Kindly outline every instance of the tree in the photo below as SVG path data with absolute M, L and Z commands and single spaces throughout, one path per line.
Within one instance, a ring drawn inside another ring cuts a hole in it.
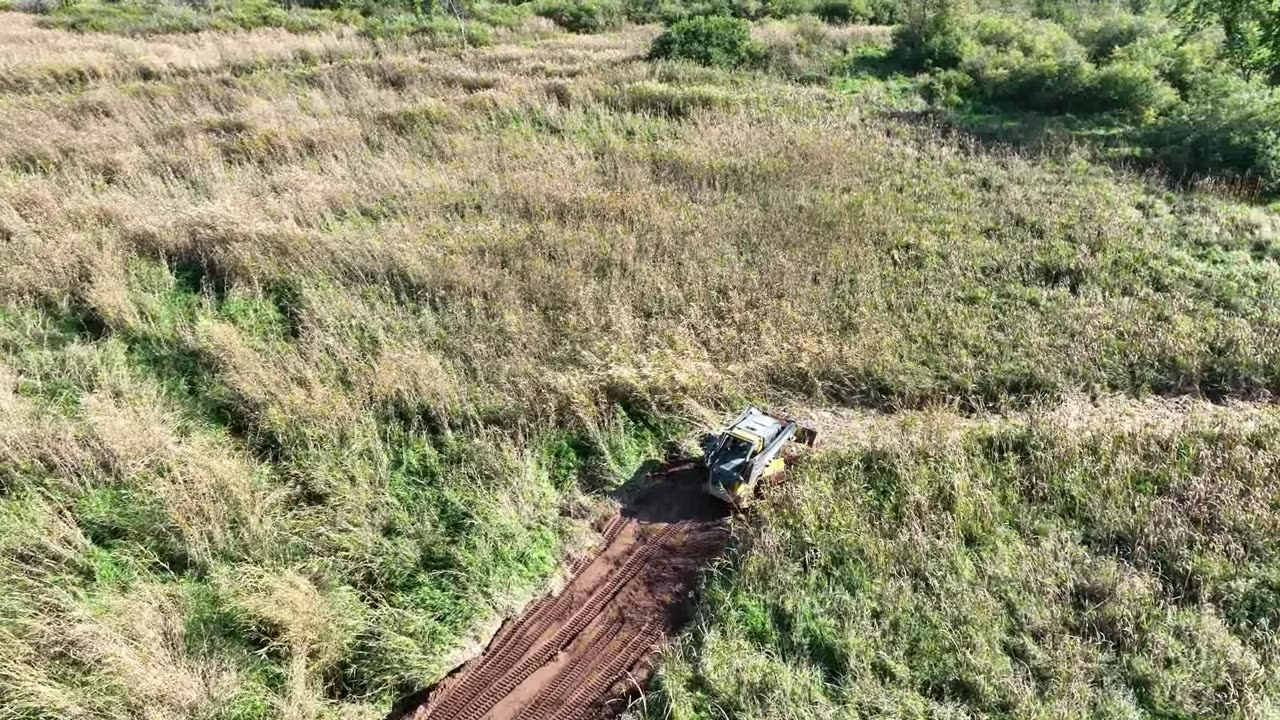
M 1212 25 L 1219 25 L 1225 33 L 1224 52 L 1229 59 L 1249 75 L 1261 75 L 1273 84 L 1280 84 L 1280 0 L 1182 0 L 1177 12 L 1187 32 L 1195 32 Z

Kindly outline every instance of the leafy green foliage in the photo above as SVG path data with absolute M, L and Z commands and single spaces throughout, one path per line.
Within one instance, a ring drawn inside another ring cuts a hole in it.
M 1224 78 L 1217 81 L 1208 80 L 1195 101 L 1180 105 L 1165 118 L 1145 131 L 1144 140 L 1154 159 L 1172 171 L 1189 175 L 1206 174 L 1226 174 L 1244 184 L 1247 191 L 1252 184 L 1264 194 L 1280 194 L 1280 93 Z
M 863 0 L 822 0 L 814 5 L 813 10 L 814 14 L 827 22 L 839 24 L 847 24 L 866 21 L 872 18 L 872 11 L 869 5 Z
M 1248 194 L 1276 193 L 1280 179 L 1274 160 L 1280 149 L 1275 131 L 1279 91 L 1241 76 L 1220 58 L 1220 45 L 1204 34 L 1186 37 L 1167 19 L 1112 10 L 1085 17 L 1058 21 L 1016 12 L 958 12 L 944 4 L 897 30 L 895 51 L 900 61 L 929 74 L 923 85 L 925 95 L 940 107 L 987 106 L 1060 115 L 1093 116 L 1105 132 L 1094 132 L 1125 158 L 1143 158 L 1185 181 L 1207 176 L 1223 178 Z
M 428 39 L 442 45 L 462 44 L 480 46 L 489 44 L 491 37 L 491 26 L 482 22 L 468 22 L 447 14 L 414 15 L 410 14 L 373 16 L 361 22 L 361 33 L 370 38 L 411 38 Z
M 650 59 L 689 60 L 700 64 L 721 67 L 741 67 L 753 65 L 760 59 L 760 49 L 751 37 L 749 23 L 737 18 L 718 16 L 692 18 L 678 22 L 668 28 L 654 40 L 649 53 Z
M 1280 5 L 1270 0 L 1184 0 L 1178 4 L 1178 13 L 1188 29 L 1193 32 L 1211 24 L 1219 26 L 1225 34 L 1226 40 L 1224 47 L 1225 54 L 1242 70 L 1263 75 L 1273 84 L 1280 84 Z
M 565 29 L 579 33 L 592 33 L 617 28 L 624 20 L 622 4 L 617 0 L 537 0 L 534 4 L 534 13 L 549 18 Z
M 1153 117 L 1179 100 L 1176 91 L 1151 68 L 1137 60 L 1117 60 L 1098 67 L 1090 59 L 1090 53 L 1065 28 L 1051 21 L 1007 15 L 983 15 L 934 32 L 914 35 L 904 30 L 899 36 L 905 58 L 928 67 L 960 70 L 972 78 L 972 83 L 951 83 L 952 87 L 963 87 L 976 99 L 992 103 L 1016 105 L 1053 113 L 1115 113 L 1138 119 Z M 1093 39 L 1100 49 L 1116 39 L 1099 31 Z M 1115 47 L 1105 55 L 1110 60 Z

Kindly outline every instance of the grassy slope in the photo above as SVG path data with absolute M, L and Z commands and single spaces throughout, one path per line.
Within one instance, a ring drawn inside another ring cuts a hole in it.
M 704 412 L 748 397 L 913 407 L 940 402 L 1010 408 L 1084 389 L 1245 395 L 1280 388 L 1280 279 L 1273 217 L 1209 198 L 1171 195 L 1096 167 L 991 153 L 883 118 L 868 101 L 751 76 L 634 62 L 649 36 L 563 37 L 481 51 L 425 53 L 392 44 L 375 49 L 347 35 L 199 35 L 147 40 L 59 33 L 9 14 L 0 25 L 0 390 L 0 716 L 305 717 L 377 713 L 393 692 L 437 679 L 471 632 L 545 582 L 597 494 Z

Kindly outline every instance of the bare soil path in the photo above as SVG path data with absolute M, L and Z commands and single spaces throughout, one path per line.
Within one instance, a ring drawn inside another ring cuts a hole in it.
M 638 497 L 603 526 L 601 551 L 578 562 L 564 590 L 534 603 L 499 631 L 485 652 L 428 692 L 423 702 L 408 716 L 414 720 L 527 720 L 592 718 L 611 713 L 610 701 L 638 686 L 651 670 L 656 650 L 689 618 L 698 570 L 722 551 L 728 541 L 727 506 L 701 493 L 702 472 L 690 464 L 654 473 Z

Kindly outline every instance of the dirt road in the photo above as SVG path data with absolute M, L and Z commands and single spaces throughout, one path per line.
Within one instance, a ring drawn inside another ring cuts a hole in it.
M 699 569 L 722 551 L 728 539 L 725 506 L 699 492 L 700 471 L 688 466 L 654 474 L 640 496 L 604 525 L 600 552 L 577 563 L 571 580 L 559 594 L 543 598 L 501 629 L 484 653 L 430 691 L 424 703 L 410 716 L 415 720 L 533 720 L 601 717 L 623 701 L 615 700 L 647 676 L 660 643 L 686 620 L 692 608 L 691 593 Z

